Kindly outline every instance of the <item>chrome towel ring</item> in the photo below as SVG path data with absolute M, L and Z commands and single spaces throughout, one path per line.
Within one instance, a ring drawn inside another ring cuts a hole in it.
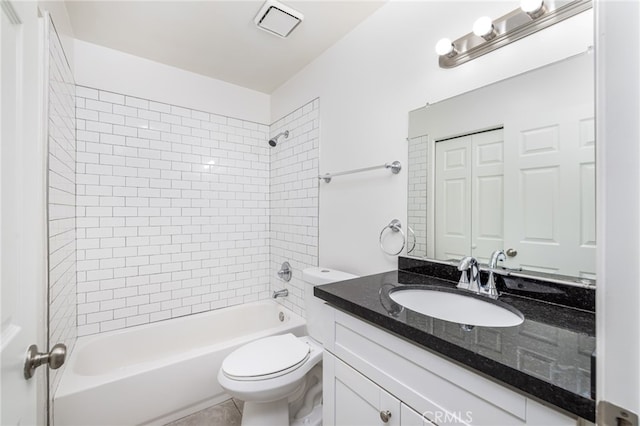
M 417 239 L 414 230 L 408 225 L 407 224 L 408 233 L 412 236 L 413 244 L 407 250 L 407 254 L 408 254 L 412 253 L 415 248 L 417 243 Z
M 393 256 L 400 254 L 404 250 L 406 242 L 406 235 L 402 229 L 401 222 L 397 219 L 393 219 L 390 223 L 381 230 L 379 237 L 380 248 L 387 254 Z M 383 243 L 383 235 L 387 229 L 391 229 L 394 232 L 400 232 L 403 241 L 402 246 L 397 252 L 393 253 L 386 250 Z

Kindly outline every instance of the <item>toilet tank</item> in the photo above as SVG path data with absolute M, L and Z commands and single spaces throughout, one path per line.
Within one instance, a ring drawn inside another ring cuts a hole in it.
M 317 341 L 322 343 L 322 333 L 321 316 L 323 301 L 313 295 L 313 288 L 318 285 L 357 278 L 358 276 L 345 272 L 322 267 L 312 267 L 303 270 L 303 279 L 305 283 L 305 303 L 307 326 L 309 335 Z

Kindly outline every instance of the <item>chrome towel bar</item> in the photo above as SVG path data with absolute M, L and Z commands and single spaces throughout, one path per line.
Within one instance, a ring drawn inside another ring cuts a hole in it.
M 391 163 L 386 163 L 382 165 L 363 168 L 340 172 L 332 173 L 327 173 L 323 175 L 318 176 L 318 179 L 322 179 L 327 183 L 331 182 L 331 178 L 338 176 L 363 172 L 373 170 L 385 168 L 390 169 L 393 174 L 398 174 L 401 170 L 402 167 L 400 161 L 394 161 Z

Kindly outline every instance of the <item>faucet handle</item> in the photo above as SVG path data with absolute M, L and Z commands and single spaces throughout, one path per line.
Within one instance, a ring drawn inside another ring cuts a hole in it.
M 461 271 L 466 271 L 470 269 L 473 265 L 477 265 L 477 261 L 474 257 L 470 256 L 467 256 L 460 259 L 458 266 L 458 270 Z
M 466 290 L 470 290 L 469 283 L 470 285 L 469 278 L 469 270 L 463 270 L 460 277 L 459 281 L 456 287 L 460 289 Z
M 460 279 L 457 285 L 457 288 L 465 290 L 473 290 L 472 283 L 476 278 L 474 274 L 475 273 L 474 268 L 475 268 L 477 272 L 477 263 L 476 259 L 470 256 L 466 256 L 460 260 L 458 266 L 458 270 L 462 272 Z
M 480 287 L 480 293 L 493 299 L 498 299 L 499 295 L 496 285 L 495 280 L 495 276 L 493 271 L 490 271 L 488 281 L 486 285 Z

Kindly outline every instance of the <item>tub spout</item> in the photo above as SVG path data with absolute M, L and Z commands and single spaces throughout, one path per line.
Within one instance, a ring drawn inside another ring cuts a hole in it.
M 274 291 L 272 295 L 272 296 L 274 299 L 280 297 L 284 297 L 288 296 L 288 289 L 280 289 L 282 290 Z

